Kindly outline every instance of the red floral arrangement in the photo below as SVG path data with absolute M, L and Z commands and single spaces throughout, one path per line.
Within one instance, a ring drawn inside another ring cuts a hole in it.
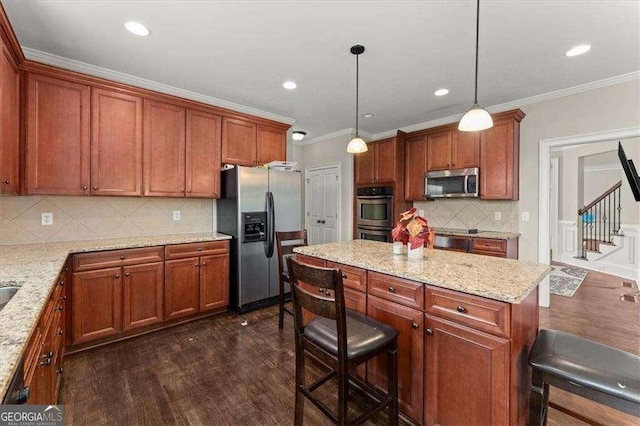
M 425 245 L 426 241 L 429 247 L 433 246 L 433 242 L 435 235 L 432 228 L 429 227 L 426 219 L 416 214 L 417 210 L 415 207 L 402 213 L 400 220 L 392 231 L 392 236 L 394 241 L 400 241 L 405 245 L 409 244 L 409 248 L 413 250 Z

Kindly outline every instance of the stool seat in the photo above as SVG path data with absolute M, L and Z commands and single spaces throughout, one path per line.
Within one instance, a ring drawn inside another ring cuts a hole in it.
M 347 358 L 351 360 L 366 356 L 371 353 L 378 351 L 381 346 L 385 346 L 389 344 L 398 337 L 398 333 L 394 328 L 353 311 L 346 310 L 347 354 Z M 338 351 L 338 339 L 336 321 L 323 317 L 316 317 L 307 324 L 304 328 L 304 335 L 312 342 L 326 350 L 337 357 Z
M 622 351 L 569 334 L 552 330 L 541 330 L 533 347 L 528 361 L 532 367 L 545 373 L 553 375 L 566 381 L 640 404 L 640 357 Z

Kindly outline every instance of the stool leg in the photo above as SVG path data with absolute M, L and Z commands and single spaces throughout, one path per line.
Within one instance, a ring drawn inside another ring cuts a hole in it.
M 529 412 L 529 422 L 530 426 L 544 426 L 547 422 L 549 390 L 549 385 L 544 382 L 544 376 L 542 372 L 532 369 L 532 381 L 530 401 Z
M 279 329 L 283 329 L 284 307 L 284 285 L 283 280 L 281 277 L 279 280 Z
M 397 360 L 397 344 L 394 344 L 393 347 L 388 350 L 387 355 L 387 364 L 388 394 L 391 399 L 388 409 L 389 425 L 398 425 L 398 383 Z
M 348 403 L 349 393 L 348 370 L 346 363 L 338 362 L 338 409 L 337 424 L 341 426 L 348 424 Z
M 296 335 L 296 379 L 295 402 L 295 419 L 294 424 L 297 426 L 303 426 L 304 408 L 304 396 L 301 390 L 305 385 L 305 360 L 304 349 L 302 348 L 302 344 Z

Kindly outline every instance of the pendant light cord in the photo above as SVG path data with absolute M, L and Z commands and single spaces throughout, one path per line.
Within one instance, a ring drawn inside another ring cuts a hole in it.
M 478 73 L 479 39 L 479 20 L 480 0 L 477 0 L 476 29 L 476 46 L 475 69 L 475 77 L 474 100 L 474 105 L 478 103 Z
M 358 108 L 359 102 L 359 54 L 356 54 L 356 131 L 355 136 L 358 137 L 358 118 L 359 112 Z

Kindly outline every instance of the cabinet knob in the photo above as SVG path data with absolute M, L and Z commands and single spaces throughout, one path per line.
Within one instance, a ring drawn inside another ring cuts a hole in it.
M 63 331 L 64 330 L 60 329 L 56 332 L 56 336 L 61 336 L 63 335 Z
M 202 262 L 201 265 L 202 266 L 206 266 L 207 263 L 206 262 Z
M 179 192 L 184 193 L 185 193 L 185 190 L 183 189 Z
M 123 256 L 120 256 L 121 261 L 122 260 L 126 259 L 125 258 L 124 254 Z
M 323 288 L 319 288 L 319 292 L 322 293 L 324 293 L 325 290 Z
M 93 186 L 92 189 L 94 190 L 98 190 L 98 187 L 97 186 Z
M 412 323 L 412 328 L 415 329 L 416 329 L 420 326 L 415 322 Z
M 199 263 L 195 263 L 195 265 L 193 266 L 198 267 L 199 265 Z
M 88 188 L 85 184 L 82 188 L 83 190 L 87 190 Z
M 120 278 L 120 276 L 121 275 L 117 274 L 115 276 L 116 279 Z
M 391 293 L 396 293 L 396 289 L 394 287 L 390 286 L 389 285 L 388 290 Z
M 57 311 L 61 311 L 63 310 L 63 306 L 61 305 L 59 305 L 56 309 Z
M 431 336 L 432 334 L 433 336 L 433 330 L 431 328 L 427 328 L 425 331 L 427 335 Z
M 7 185 L 11 182 L 9 181 L 11 180 L 7 179 L 1 182 L 4 184 L 8 184 Z
M 456 307 L 458 308 L 456 308 L 458 312 L 462 313 L 466 313 L 467 311 L 467 310 L 464 306 L 460 305 L 458 306 Z
M 125 276 L 128 277 L 130 276 L 130 273 L 126 272 L 128 273 L 125 273 Z
M 197 249 L 198 251 L 202 251 L 204 249 L 202 247 L 198 247 Z
M 62 374 L 64 370 L 64 369 L 65 368 L 61 367 L 57 369 L 56 372 L 58 374 Z
M 341 275 L 343 279 L 347 279 L 347 275 L 343 273 L 341 274 L 343 275 Z
M 192 191 L 193 190 L 188 190 L 187 193 L 191 193 Z
M 64 284 L 64 280 L 60 280 L 58 283 L 59 286 L 63 286 Z
M 67 300 L 67 296 L 65 295 L 63 296 L 62 297 L 61 295 L 60 300 Z

